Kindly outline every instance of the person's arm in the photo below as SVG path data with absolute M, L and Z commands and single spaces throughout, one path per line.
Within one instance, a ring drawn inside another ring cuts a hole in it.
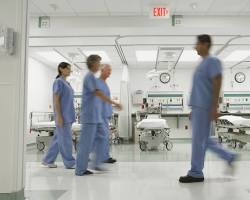
M 211 114 L 211 118 L 212 120 L 216 120 L 217 119 L 219 115 L 218 113 L 219 99 L 221 86 L 222 80 L 222 75 L 220 74 L 218 75 L 212 79 L 213 94 L 212 107 Z
M 63 119 L 61 109 L 61 105 L 60 96 L 56 94 L 52 95 L 54 96 L 54 102 L 56 117 L 57 123 L 61 128 L 63 125 Z
M 99 90 L 96 90 L 95 92 L 95 96 L 99 97 L 100 99 L 112 105 L 115 105 L 118 109 L 122 109 L 122 106 L 118 103 L 114 101 L 113 101 L 108 97 L 103 94 L 104 93 Z

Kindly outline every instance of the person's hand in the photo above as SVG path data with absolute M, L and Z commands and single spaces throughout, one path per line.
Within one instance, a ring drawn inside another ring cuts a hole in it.
M 122 105 L 118 103 L 115 103 L 115 107 L 120 110 L 122 110 Z
M 211 111 L 210 113 L 210 117 L 212 121 L 216 121 L 219 116 L 218 110 L 217 106 L 214 106 Z
M 191 120 L 192 115 L 192 111 L 190 112 L 188 118 L 189 116 L 189 120 Z
M 57 123 L 59 127 L 63 127 L 63 122 L 64 124 L 62 116 L 58 116 L 57 119 Z

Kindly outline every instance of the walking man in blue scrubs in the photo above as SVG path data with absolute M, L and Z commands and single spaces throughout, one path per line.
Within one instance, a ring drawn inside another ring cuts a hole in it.
M 76 166 L 75 175 L 80 176 L 93 174 L 93 172 L 87 169 L 88 167 L 89 154 L 90 154 L 94 147 L 95 159 L 93 168 L 98 171 L 101 170 L 101 165 L 104 161 L 104 152 L 106 141 L 105 133 L 103 131 L 103 121 L 101 113 L 102 111 L 101 103 L 104 101 L 117 107 L 121 109 L 121 105 L 113 101 L 108 97 L 103 94 L 100 89 L 97 82 L 95 75 L 100 69 L 100 65 L 101 57 L 97 55 L 90 55 L 87 59 L 87 66 L 89 70 L 84 79 L 83 86 L 82 99 L 81 122 L 82 126 L 81 133 L 78 145 L 77 152 Z M 99 144 L 97 145 L 94 146 L 94 144 Z
M 111 164 L 116 162 L 116 159 L 112 158 L 110 155 L 109 135 L 109 123 L 111 119 L 113 111 L 112 106 L 112 105 L 104 101 L 102 101 L 102 109 L 103 127 L 103 131 L 105 135 L 105 140 L 104 159 L 104 163 L 109 163 Z M 110 98 L 111 98 L 111 95 L 110 90 L 106 82 L 107 78 L 109 78 L 111 74 L 112 70 L 111 66 L 108 64 L 106 64 L 102 66 L 100 78 L 98 80 L 98 85 L 100 90 L 102 91 L 104 95 Z
M 202 58 L 202 60 L 198 67 L 197 67 L 193 77 L 193 83 L 190 101 L 190 105 L 192 109 L 191 115 L 192 133 L 192 151 L 191 168 L 186 176 L 180 177 L 179 182 L 185 183 L 200 182 L 204 182 L 204 177 L 203 173 L 205 154 L 207 149 L 209 149 L 216 153 L 223 159 L 227 161 L 229 167 L 233 167 L 232 163 L 235 159 L 236 155 L 223 149 L 219 144 L 210 138 L 210 133 L 211 123 L 218 118 L 218 112 L 217 112 L 219 100 L 219 95 L 221 87 L 222 77 L 222 67 L 221 63 L 217 58 L 210 56 L 209 51 L 212 44 L 211 37 L 205 34 L 197 37 L 196 51 Z

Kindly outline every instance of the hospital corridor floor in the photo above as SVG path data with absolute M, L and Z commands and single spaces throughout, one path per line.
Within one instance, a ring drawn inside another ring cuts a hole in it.
M 173 151 L 166 151 L 160 150 L 157 152 L 153 151 L 143 152 L 139 150 L 138 145 L 131 144 L 113 145 L 111 149 L 111 153 L 118 161 L 116 164 L 108 165 L 108 171 L 90 176 L 78 177 L 74 176 L 74 170 L 65 169 L 59 156 L 57 162 L 59 168 L 53 169 L 49 169 L 41 166 L 41 159 L 44 152 L 38 152 L 35 146 L 31 146 L 27 147 L 26 156 L 26 182 L 25 195 L 27 200 L 126 200 L 164 200 L 168 199 L 175 200 L 233 200 L 237 199 L 242 200 L 250 200 L 250 184 L 249 180 L 250 174 L 250 145 L 242 149 L 233 150 L 240 154 L 240 160 L 235 163 L 236 169 L 234 176 L 226 173 L 227 169 L 226 164 L 210 152 L 207 152 L 204 173 L 206 178 L 204 183 L 182 184 L 178 182 L 179 176 L 185 175 L 190 166 L 191 148 L 190 142 L 186 141 L 175 141 Z

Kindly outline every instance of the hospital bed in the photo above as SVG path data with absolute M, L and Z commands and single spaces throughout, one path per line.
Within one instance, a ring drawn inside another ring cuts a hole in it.
M 45 148 L 45 147 L 49 145 L 54 134 L 56 127 L 54 119 L 54 114 L 49 112 L 31 112 L 30 117 L 30 133 L 37 133 L 36 140 L 37 149 L 42 152 Z M 116 118 L 115 120 L 115 116 L 113 113 L 109 126 L 110 130 L 109 141 L 110 139 L 110 144 L 120 144 L 121 140 L 118 133 L 117 122 Z M 81 129 L 81 124 L 77 123 L 73 123 L 72 126 L 72 139 L 74 146 L 75 150 L 77 149 L 76 148 L 80 133 Z
M 109 124 L 109 128 L 110 132 L 109 137 L 109 143 L 112 144 L 118 144 L 122 143 L 122 139 L 119 137 L 118 124 L 118 120 L 114 113 L 113 113 Z
M 226 116 L 219 117 L 216 122 L 216 134 L 217 132 L 219 142 L 221 143 L 225 141 L 230 144 L 233 148 L 238 148 L 236 147 L 242 148 L 248 143 L 250 142 L 250 119 L 242 118 L 244 117 L 230 115 L 226 115 Z
M 173 144 L 170 140 L 169 133 L 170 135 L 170 129 L 168 125 L 166 120 L 161 118 L 161 113 L 156 114 L 155 112 L 152 114 L 147 114 L 145 119 L 143 119 L 139 122 L 138 122 L 136 128 L 140 131 L 139 140 L 139 146 L 141 150 L 141 151 L 152 150 L 158 149 L 160 145 L 164 145 L 164 149 L 165 148 L 169 151 L 173 148 Z
M 37 133 L 36 140 L 37 149 L 42 152 L 45 148 L 45 147 L 49 145 L 54 134 L 56 127 L 54 119 L 54 114 L 49 112 L 31 112 L 30 117 L 30 133 Z M 72 126 L 72 140 L 75 148 L 76 150 L 76 145 L 79 135 L 81 127 L 81 125 L 77 123 L 73 123 Z

